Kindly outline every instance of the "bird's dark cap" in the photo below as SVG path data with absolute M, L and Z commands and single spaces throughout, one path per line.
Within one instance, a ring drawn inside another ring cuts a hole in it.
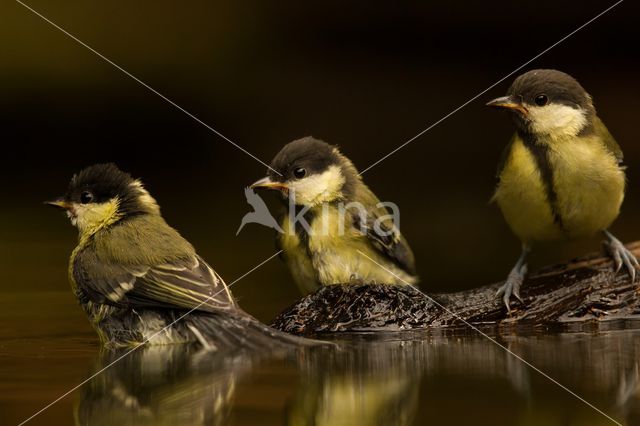
M 70 182 L 67 192 L 64 197 L 64 201 L 75 203 L 82 203 L 83 193 L 89 192 L 92 198 L 92 202 L 99 203 L 106 202 L 118 196 L 120 203 L 120 211 L 125 214 L 132 213 L 140 213 L 148 211 L 148 206 L 143 205 L 139 200 L 140 196 L 147 192 L 142 187 L 140 183 L 129 174 L 120 170 L 114 163 L 106 163 L 89 166 L 73 176 Z
M 508 91 L 508 95 L 523 102 L 531 105 L 535 105 L 535 98 L 539 95 L 543 94 L 547 96 L 550 103 L 555 103 L 567 105 L 574 108 L 578 107 L 589 110 L 593 108 L 591 98 L 578 81 L 571 76 L 563 72 L 552 69 L 535 69 L 527 72 L 519 76 L 513 83 Z
M 340 164 L 340 155 L 337 148 L 323 141 L 308 136 L 291 142 L 284 146 L 271 162 L 271 167 L 279 172 L 281 176 L 269 169 L 269 176 L 272 180 L 283 182 L 293 178 L 293 172 L 296 168 L 301 167 L 305 168 L 308 175 L 321 173 L 332 165 Z
M 126 192 L 134 180 L 129 174 L 122 171 L 113 163 L 91 165 L 73 176 L 70 182 L 66 197 L 70 197 L 72 202 L 74 195 L 78 195 L 84 191 L 91 191 L 97 201 L 105 201 L 116 196 L 121 195 Z

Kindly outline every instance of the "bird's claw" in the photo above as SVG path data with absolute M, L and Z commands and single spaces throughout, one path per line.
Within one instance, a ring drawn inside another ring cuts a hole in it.
M 512 295 L 523 304 L 525 304 L 520 294 L 520 289 L 524 280 L 524 278 L 527 272 L 527 266 L 523 265 L 520 269 L 516 268 L 512 269 L 503 285 L 496 291 L 496 297 L 502 296 L 502 299 L 509 313 L 511 313 L 510 302 Z
M 634 254 L 625 247 L 624 244 L 614 237 L 610 237 L 604 244 L 606 249 L 614 260 L 615 266 L 615 272 L 618 273 L 624 264 L 631 278 L 631 283 L 635 282 L 637 272 L 636 270 L 640 268 L 640 264 Z

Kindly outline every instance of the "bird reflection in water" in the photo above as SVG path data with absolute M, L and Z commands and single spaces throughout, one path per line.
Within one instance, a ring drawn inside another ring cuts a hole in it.
M 252 357 L 244 353 L 232 354 L 205 352 L 192 345 L 172 345 L 141 348 L 127 355 L 99 374 L 82 388 L 79 402 L 75 408 L 76 425 L 226 425 L 238 378 L 249 370 L 253 362 Z M 127 351 L 103 351 L 94 370 L 97 372 L 124 355 Z
M 424 368 L 424 346 L 427 342 L 415 341 L 377 340 L 362 342 L 354 341 L 350 346 L 327 354 L 323 348 L 310 351 L 309 356 L 300 365 L 302 380 L 296 397 L 290 402 L 286 415 L 286 424 L 291 426 L 306 425 L 403 425 L 412 424 L 416 409 L 421 373 Z
M 514 390 L 525 396 L 529 394 L 529 378 L 524 364 L 516 362 L 504 362 L 504 352 L 494 346 L 483 346 L 485 350 L 475 351 L 461 350 L 459 345 L 448 345 L 444 339 L 426 337 L 424 333 L 404 334 L 402 340 L 393 335 L 381 336 L 364 334 L 357 336 L 351 347 L 335 351 L 329 357 L 317 349 L 301 366 L 303 379 L 298 394 L 287 413 L 287 424 L 292 426 L 307 425 L 330 425 L 334 426 L 367 425 L 413 425 L 419 401 L 420 386 L 425 376 L 440 373 L 440 369 L 453 357 L 461 363 L 454 367 L 459 371 L 473 366 L 473 372 L 507 378 Z M 460 354 L 456 359 L 454 353 Z
M 632 425 L 640 425 L 640 375 L 637 361 L 632 368 L 627 372 L 621 375 L 620 385 L 617 394 L 616 400 L 618 409 L 623 418 L 627 419 L 627 424 Z
M 483 401 L 481 414 L 489 425 L 494 414 L 499 413 L 504 424 L 553 424 L 559 418 L 566 418 L 565 404 L 576 404 L 581 416 L 601 424 L 609 424 L 610 420 L 536 372 L 505 349 L 527 360 L 556 380 L 594 404 L 612 417 L 628 419 L 628 424 L 640 424 L 636 416 L 640 411 L 640 375 L 634 365 L 640 353 L 637 333 L 619 329 L 586 340 L 583 333 L 567 333 L 544 335 L 528 335 L 498 334 L 493 336 L 504 348 L 476 334 L 436 333 L 395 336 L 366 335 L 350 336 L 350 345 L 328 353 L 324 349 L 309 350 L 309 356 L 298 365 L 301 375 L 297 394 L 289 401 L 285 423 L 292 426 L 309 425 L 400 425 L 421 424 L 419 420 L 431 416 L 435 424 L 441 424 L 438 419 L 470 419 L 464 409 L 456 414 L 443 407 L 446 401 L 456 400 L 461 405 Z M 629 372 L 621 378 L 620 371 Z
M 339 336 L 339 345 L 301 348 L 290 353 L 253 355 L 204 353 L 191 346 L 143 347 L 108 368 L 81 389 L 75 413 L 76 423 L 80 425 L 161 425 L 165 424 L 224 425 L 240 418 L 263 424 L 310 425 L 399 425 L 420 424 L 422 419 L 429 417 L 435 425 L 449 419 L 455 424 L 466 424 L 478 417 L 478 424 L 563 424 L 562 419 L 575 418 L 595 424 L 611 424 L 609 420 L 492 342 L 475 333 L 433 332 L 391 334 L 365 333 Z M 519 335 L 515 334 L 492 335 L 497 341 L 618 421 L 631 425 L 640 424 L 640 376 L 637 365 L 640 354 L 640 333 L 633 330 L 613 330 L 597 334 L 573 333 Z M 105 352 L 95 367 L 96 373 L 125 352 Z

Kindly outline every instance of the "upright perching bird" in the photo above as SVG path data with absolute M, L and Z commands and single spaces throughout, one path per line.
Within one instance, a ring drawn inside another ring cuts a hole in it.
M 352 162 L 335 147 L 311 137 L 306 137 L 287 144 L 276 156 L 272 162 L 268 177 L 255 182 L 251 187 L 278 190 L 290 207 L 281 220 L 282 233 L 278 235 L 278 243 L 284 251 L 283 255 L 295 281 L 304 293 L 312 292 L 320 286 L 345 283 L 413 284 L 417 282 L 413 253 L 394 222 L 393 217 L 372 191 L 365 185 Z
M 535 242 L 574 239 L 603 232 L 606 238 L 605 246 L 616 263 L 616 272 L 624 265 L 634 281 L 638 262 L 633 254 L 607 230 L 618 215 L 624 197 L 625 177 L 622 151 L 596 113 L 591 97 L 574 78 L 560 71 L 542 69 L 530 71 L 518 77 L 511 86 L 506 96 L 492 100 L 486 105 L 509 110 L 515 122 L 517 131 L 504 153 L 498 172 L 499 182 L 494 196 L 508 224 L 522 242 L 522 254 L 499 292 L 508 308 L 512 294 L 521 301 L 520 288 L 527 271 L 526 257 Z
M 166 223 L 155 200 L 144 188 L 140 181 L 121 171 L 114 164 L 100 164 L 86 168 L 72 178 L 65 196 L 49 204 L 65 209 L 72 223 L 79 230 L 79 241 L 70 258 L 69 275 L 73 291 L 104 344 L 112 347 L 142 344 L 166 344 L 198 342 L 208 350 L 236 348 L 267 348 L 309 342 L 274 330 L 261 323 L 238 307 L 224 281 L 196 252 L 190 243 Z

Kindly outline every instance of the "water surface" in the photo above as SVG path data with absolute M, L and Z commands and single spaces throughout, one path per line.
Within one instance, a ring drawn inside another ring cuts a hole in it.
M 615 423 L 473 330 L 441 333 L 370 334 L 338 335 L 339 347 L 314 348 L 259 357 L 242 354 L 212 355 L 187 346 L 144 348 L 130 354 L 30 421 L 29 424 L 132 425 L 182 424 L 207 425 L 392 425 L 468 425 L 606 425 Z M 0 417 L 3 424 L 17 424 L 119 357 L 123 353 L 101 351 L 95 336 L 68 292 L 30 294 L 20 293 L 2 295 L 4 309 L 0 314 Z M 637 363 L 640 353 L 640 330 L 617 327 L 603 332 L 492 334 L 495 339 L 622 424 L 640 424 L 640 383 Z

